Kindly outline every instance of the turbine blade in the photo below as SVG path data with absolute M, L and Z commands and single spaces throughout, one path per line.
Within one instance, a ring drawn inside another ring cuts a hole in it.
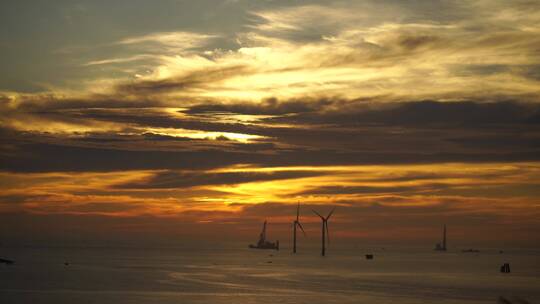
M 297 215 L 296 219 L 298 222 L 299 218 L 299 204 L 298 202 L 297 209 Z
M 335 206 L 330 212 L 326 218 L 327 221 L 331 216 L 335 210 L 336 208 Z
M 324 217 L 321 215 L 316 211 L 312 209 L 312 211 L 322 219 L 324 220 Z
M 301 224 L 299 223 L 301 222 L 297 222 L 297 223 L 299 227 L 302 231 L 304 235 L 305 237 L 306 235 L 306 233 L 303 228 Z

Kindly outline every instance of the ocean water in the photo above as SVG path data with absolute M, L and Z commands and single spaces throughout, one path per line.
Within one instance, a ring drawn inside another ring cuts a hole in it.
M 297 255 L 292 255 L 289 250 L 274 251 L 249 249 L 243 243 L 213 248 L 206 246 L 188 248 L 90 247 L 0 247 L 0 257 L 16 260 L 14 265 L 0 265 L 0 303 L 100 303 L 331 303 L 497 303 L 500 296 L 510 299 L 524 299 L 531 303 L 540 303 L 540 251 L 508 250 L 501 254 L 496 250 L 485 249 L 478 253 L 463 253 L 459 251 L 435 252 L 427 248 L 330 248 L 326 257 L 318 256 L 318 248 L 301 248 Z M 508 274 L 499 273 L 499 266 L 506 262 L 510 263 L 512 272 Z M 365 260 L 365 253 L 374 253 L 374 260 Z

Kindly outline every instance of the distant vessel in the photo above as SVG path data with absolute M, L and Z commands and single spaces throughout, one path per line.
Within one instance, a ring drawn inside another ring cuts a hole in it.
M 478 253 L 481 251 L 477 249 L 475 249 L 469 248 L 471 249 L 462 250 L 463 253 Z
M 442 243 L 437 243 L 434 249 L 434 250 L 439 251 L 445 251 L 447 250 L 446 241 L 446 225 L 444 225 L 443 232 L 443 238 Z
M 259 240 L 256 245 L 251 244 L 250 243 L 249 248 L 258 249 L 272 249 L 279 250 L 279 241 L 274 242 L 270 242 L 266 240 L 266 229 L 267 223 L 266 219 L 263 225 L 263 228 L 260 234 Z
M 8 264 L 9 265 L 14 263 L 14 261 L 6 259 L 0 258 L 0 263 Z

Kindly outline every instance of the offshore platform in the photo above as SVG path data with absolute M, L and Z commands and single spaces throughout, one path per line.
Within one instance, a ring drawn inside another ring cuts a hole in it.
M 445 251 L 447 250 L 446 241 L 446 225 L 444 225 L 443 232 L 443 238 L 442 243 L 437 243 L 435 248 L 434 249 L 434 250 L 439 251 Z
M 256 245 L 251 244 L 250 243 L 249 248 L 256 249 L 272 249 L 279 250 L 279 239 L 275 242 L 271 242 L 266 240 L 266 231 L 267 223 L 266 219 L 263 225 L 263 228 L 260 234 L 259 239 Z

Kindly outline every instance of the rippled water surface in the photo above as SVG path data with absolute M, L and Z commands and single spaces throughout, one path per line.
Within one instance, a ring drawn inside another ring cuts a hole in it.
M 447 252 L 443 253 L 420 249 L 378 248 L 333 249 L 323 258 L 317 255 L 316 248 L 293 255 L 286 251 L 256 250 L 245 248 L 240 245 L 216 248 L 182 248 L 92 247 L 88 248 L 30 247 L 1 248 L 0 257 L 16 259 L 13 265 L 0 265 L 0 303 L 237 303 L 496 303 L 499 296 L 525 299 L 532 303 L 540 303 L 540 256 L 538 251 L 508 250 L 501 254 L 496 250 L 483 250 L 479 253 Z M 510 262 L 512 274 L 499 274 L 499 265 Z M 364 253 L 375 253 L 374 260 L 365 260 Z

